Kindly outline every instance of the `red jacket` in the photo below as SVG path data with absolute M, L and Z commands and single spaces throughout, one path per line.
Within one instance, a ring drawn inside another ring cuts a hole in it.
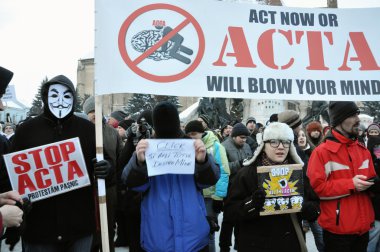
M 364 175 L 368 178 L 372 177 L 376 175 L 370 153 L 365 147 L 352 140 L 345 137 L 333 130 L 331 135 L 328 136 L 325 142 L 321 144 L 313 151 L 309 160 L 307 175 L 310 179 L 311 185 L 320 198 L 321 215 L 319 216 L 318 221 L 322 228 L 337 234 L 362 234 L 369 231 L 374 220 L 374 212 L 370 197 L 366 191 L 362 192 L 355 191 L 355 189 L 352 178 L 359 174 Z

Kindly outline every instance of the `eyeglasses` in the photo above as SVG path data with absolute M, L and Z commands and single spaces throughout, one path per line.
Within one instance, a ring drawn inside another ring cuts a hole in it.
M 289 148 L 291 144 L 292 141 L 288 140 L 281 140 L 274 139 L 270 140 L 264 142 L 266 143 L 269 143 L 271 147 L 276 148 L 278 148 L 281 142 L 281 144 L 282 144 L 284 148 Z

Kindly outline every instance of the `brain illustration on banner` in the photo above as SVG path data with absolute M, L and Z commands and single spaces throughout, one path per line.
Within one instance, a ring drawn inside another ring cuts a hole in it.
M 186 57 L 181 54 L 181 52 L 189 55 L 193 55 L 193 51 L 182 44 L 184 40 L 184 37 L 177 33 L 171 38 L 166 42 L 158 49 L 147 57 L 148 59 L 152 59 L 156 61 L 167 60 L 172 59 L 176 59 L 183 63 L 187 64 L 191 64 L 191 59 Z M 170 27 L 156 26 L 157 30 L 144 30 L 133 36 L 131 44 L 134 49 L 139 52 L 144 52 L 158 42 L 171 31 L 174 30 Z

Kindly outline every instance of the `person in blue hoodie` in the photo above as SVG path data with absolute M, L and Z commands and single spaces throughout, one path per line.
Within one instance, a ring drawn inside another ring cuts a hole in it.
M 149 177 L 147 171 L 147 165 L 145 161 L 145 152 L 148 147 L 148 140 L 142 138 L 136 146 L 136 151 L 128 163 L 123 170 L 122 179 L 126 186 L 135 190 L 145 192 L 141 205 L 141 247 L 148 252 L 185 252 L 208 251 L 209 232 L 210 228 L 206 216 L 206 211 L 201 189 L 214 185 L 219 180 L 219 168 L 216 164 L 212 156 L 207 154 L 205 146 L 200 139 L 194 141 L 195 155 L 195 167 L 194 174 L 167 174 Z M 171 103 L 165 101 L 157 104 L 153 111 L 153 127 L 155 132 L 154 136 L 158 139 L 177 139 L 186 138 L 183 132 L 180 128 L 180 122 L 177 108 Z

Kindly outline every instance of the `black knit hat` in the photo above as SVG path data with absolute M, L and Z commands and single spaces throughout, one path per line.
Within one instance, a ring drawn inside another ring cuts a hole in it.
M 360 112 L 359 108 L 357 106 L 354 102 L 350 101 L 331 101 L 329 104 L 329 109 L 330 123 L 332 127 L 335 127 L 340 124 L 346 119 Z
M 202 114 L 198 117 L 200 118 L 205 122 L 208 128 L 210 128 L 210 120 L 209 116 L 205 115 L 207 114 Z
M 154 107 L 153 114 L 153 126 L 157 138 L 178 138 L 183 134 L 180 128 L 180 121 L 178 112 L 176 107 L 172 103 L 165 101 L 159 103 Z
M 286 110 L 278 114 L 278 122 L 280 122 L 288 124 L 292 129 L 296 129 L 302 122 L 299 115 L 296 111 L 292 110 Z
M 236 123 L 238 124 L 235 124 L 233 128 L 231 133 L 231 137 L 234 137 L 243 135 L 248 136 L 249 134 L 249 132 L 247 128 L 244 124 L 240 123 Z
M 127 120 L 123 120 L 118 123 L 118 126 L 122 127 L 125 131 L 126 130 L 134 123 L 134 120 L 130 119 L 125 119 Z
M 271 115 L 269 119 L 270 124 L 272 122 L 277 122 L 278 120 L 278 115 L 279 114 L 275 113 Z
M 126 112 L 119 110 L 117 111 L 115 111 L 111 113 L 110 117 L 112 117 L 118 121 L 119 122 L 125 119 L 128 115 Z
M 185 127 L 185 133 L 187 134 L 191 132 L 193 132 L 204 133 L 204 129 L 202 123 L 200 121 L 194 120 L 189 122 L 188 122 Z
M 9 70 L 4 68 L 0 66 L 0 98 L 5 92 L 7 87 L 11 80 L 13 76 L 13 72 L 9 71 Z

